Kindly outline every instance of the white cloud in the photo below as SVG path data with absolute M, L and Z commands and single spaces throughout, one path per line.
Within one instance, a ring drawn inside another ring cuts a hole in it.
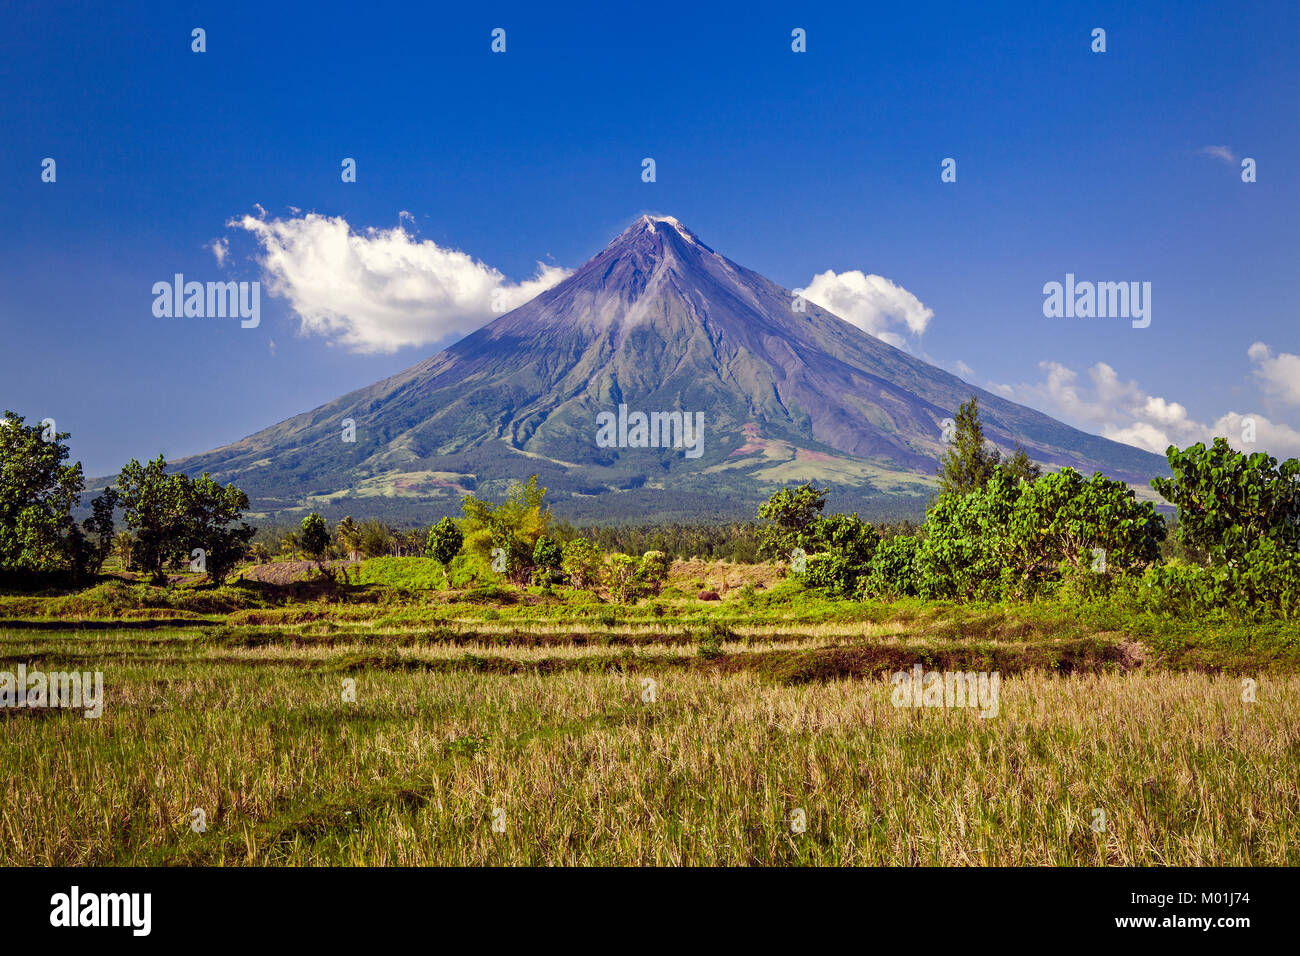
M 536 296 L 565 278 L 570 270 L 538 263 L 537 276 L 521 283 L 511 283 L 497 270 L 460 251 L 441 247 L 429 240 L 418 241 L 402 228 L 353 230 L 344 218 L 309 213 L 298 218 L 268 219 L 258 206 L 260 215 L 231 220 L 227 225 L 251 232 L 261 247 L 260 263 L 268 293 L 285 298 L 300 321 L 302 332 L 324 336 L 359 353 L 392 352 L 404 347 L 426 345 L 452 334 L 465 334 Z
M 1226 438 L 1232 446 L 1246 452 L 1266 451 L 1278 458 L 1300 457 L 1300 432 L 1286 424 L 1272 421 L 1259 413 L 1230 411 L 1209 424 L 1194 420 L 1182 404 L 1146 393 L 1135 380 L 1123 381 L 1107 363 L 1097 363 L 1087 371 L 1087 381 L 1081 381 L 1079 373 L 1057 362 L 1041 362 L 1040 367 L 1045 373 L 1042 383 L 990 387 L 1014 400 L 1038 407 L 1077 426 L 1115 440 L 1161 454 L 1171 443 L 1183 447 L 1199 442 L 1210 443 L 1215 436 Z M 1255 442 L 1244 441 L 1248 418 L 1254 422 Z M 1251 346 L 1251 358 L 1256 358 L 1256 346 Z
M 915 335 L 923 334 L 934 313 L 909 292 L 885 277 L 856 270 L 838 273 L 828 270 L 815 276 L 802 293 L 806 299 L 837 315 L 866 332 L 900 348 L 906 348 L 906 339 L 896 329 Z
M 1300 354 L 1281 353 L 1275 356 L 1269 346 L 1262 342 L 1255 342 L 1249 347 L 1247 355 L 1257 364 L 1254 373 L 1267 394 L 1287 404 L 1300 404 Z
M 228 241 L 224 238 L 219 238 L 211 241 L 207 247 L 213 253 L 219 267 L 224 266 L 229 253 L 229 248 Z
M 1229 165 L 1238 165 L 1238 158 L 1232 149 L 1225 145 L 1212 145 L 1202 147 L 1199 151 L 1201 154 L 1218 159 Z

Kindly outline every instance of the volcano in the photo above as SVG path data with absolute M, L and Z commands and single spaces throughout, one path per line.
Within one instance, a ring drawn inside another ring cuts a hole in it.
M 673 217 L 642 216 L 591 260 L 559 284 L 410 369 L 219 449 L 175 462 L 176 468 L 240 485 L 263 516 L 293 518 L 308 510 L 424 522 L 458 512 L 461 494 L 497 495 L 511 482 L 538 473 L 556 513 L 580 520 L 753 518 L 755 505 L 783 485 L 811 480 L 832 488 L 832 506 L 880 518 L 921 513 L 945 447 L 941 425 L 965 400 L 977 395 L 988 438 L 1006 451 L 1019 444 L 1046 467 L 1070 466 L 1142 483 L 1166 470 L 1161 457 L 1075 429 L 967 383 L 894 347 L 717 253 Z M 677 423 L 703 422 L 697 448 L 673 439 Z

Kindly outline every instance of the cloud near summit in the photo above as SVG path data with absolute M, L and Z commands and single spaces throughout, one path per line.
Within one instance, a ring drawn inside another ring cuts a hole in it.
M 905 333 L 914 336 L 922 334 L 933 317 L 933 310 L 926 307 L 915 295 L 885 277 L 856 270 L 838 273 L 828 270 L 815 276 L 802 292 L 806 299 L 842 318 L 866 332 L 898 348 L 907 348 Z
M 405 347 L 428 345 L 452 335 L 469 333 L 504 312 L 513 309 L 563 280 L 572 271 L 539 262 L 536 277 L 519 283 L 509 282 L 502 273 L 465 253 L 416 238 L 402 228 L 354 230 L 344 218 L 310 213 L 282 219 L 245 215 L 226 224 L 250 232 L 260 246 L 258 261 L 268 293 L 285 299 L 300 321 L 303 333 L 319 335 L 361 354 L 393 352 Z

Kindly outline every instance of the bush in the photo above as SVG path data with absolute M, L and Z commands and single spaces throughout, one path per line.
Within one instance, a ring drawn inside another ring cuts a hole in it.
M 668 576 L 669 563 L 666 555 L 661 551 L 646 551 L 642 557 L 637 571 L 637 582 L 640 592 L 658 597 Z
M 875 550 L 863 583 L 863 592 L 867 595 L 889 598 L 917 595 L 916 555 L 920 542 L 916 537 L 908 535 L 897 535 L 881 542 Z
M 603 557 L 599 548 L 590 541 L 580 538 L 567 542 L 562 549 L 561 567 L 574 587 L 589 589 L 599 584 Z

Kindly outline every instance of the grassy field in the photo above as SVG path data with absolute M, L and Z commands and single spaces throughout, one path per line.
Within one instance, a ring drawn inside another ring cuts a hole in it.
M 1080 608 L 831 602 L 735 567 L 717 572 L 738 584 L 719 603 L 696 600 L 693 566 L 659 599 L 624 608 L 561 589 L 405 589 L 391 558 L 343 589 L 303 584 L 156 589 L 116 582 L 73 595 L 0 596 L 0 669 L 103 671 L 106 704 L 99 720 L 62 710 L 0 710 L 0 864 L 858 864 L 1297 865 L 1300 860 L 1300 641 L 1295 627 L 1129 619 L 1104 603 Z M 1000 711 L 986 720 L 973 709 L 894 707 L 888 675 L 919 662 L 927 669 L 997 671 L 1001 676 Z M 1243 677 L 1256 681 L 1256 701 L 1243 701 Z M 429 582 L 427 568 L 412 565 L 413 580 Z

